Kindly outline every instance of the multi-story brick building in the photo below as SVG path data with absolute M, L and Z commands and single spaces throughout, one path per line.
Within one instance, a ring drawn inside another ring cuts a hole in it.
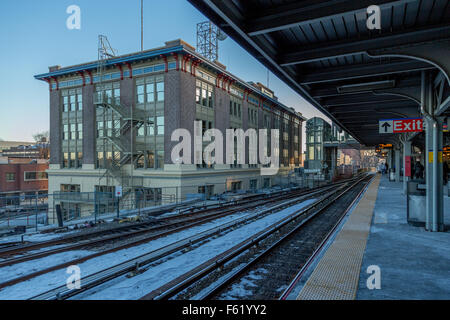
M 276 128 L 280 130 L 280 175 L 291 170 L 300 163 L 302 139 L 301 135 L 303 118 L 301 114 L 279 102 L 270 90 L 259 84 L 248 83 L 227 72 L 223 64 L 209 61 L 197 53 L 193 47 L 181 40 L 166 42 L 164 47 L 116 57 L 106 60 L 100 73 L 98 61 L 64 68 L 50 67 L 48 73 L 37 75 L 36 79 L 48 81 L 50 92 L 50 138 L 51 144 L 49 178 L 49 193 L 70 191 L 77 192 L 112 191 L 114 185 L 121 185 L 127 190 L 122 191 L 131 196 L 137 191 L 161 198 L 163 194 L 171 194 L 178 198 L 194 193 L 218 194 L 231 189 L 250 189 L 271 186 L 273 177 L 260 175 L 259 165 L 245 165 L 216 164 L 212 166 L 189 164 L 174 164 L 171 159 L 171 150 L 178 142 L 171 141 L 171 134 L 175 129 L 184 128 L 194 135 L 194 120 L 202 121 L 203 131 L 214 127 L 224 132 L 230 128 Z M 75 194 L 70 198 L 76 212 L 83 205 L 82 196 L 78 205 Z

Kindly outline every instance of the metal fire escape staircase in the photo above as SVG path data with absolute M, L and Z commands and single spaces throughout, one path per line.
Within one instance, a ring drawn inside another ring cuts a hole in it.
M 114 179 L 120 183 L 124 189 L 129 189 L 133 187 L 131 176 L 123 172 L 123 167 L 128 164 L 134 166 L 138 159 L 143 156 L 146 149 L 145 143 L 136 143 L 134 137 L 135 133 L 145 124 L 151 124 L 145 111 L 137 110 L 132 111 L 132 107 L 125 107 L 118 102 L 115 98 L 109 96 L 104 91 L 96 97 L 95 105 L 106 109 L 111 109 L 118 117 L 114 119 L 113 127 L 110 134 L 105 135 L 103 138 L 109 141 L 119 152 L 114 152 L 111 160 L 108 164 L 107 169 L 104 175 Z
M 114 181 L 123 187 L 123 197 L 127 196 L 136 187 L 142 187 L 142 182 L 132 176 L 132 169 L 138 160 L 143 156 L 146 149 L 145 143 L 137 143 L 135 140 L 136 132 L 145 124 L 152 124 L 144 110 L 133 110 L 132 106 L 125 106 L 121 104 L 120 98 L 109 95 L 103 89 L 94 97 L 94 105 L 108 110 L 112 110 L 115 115 L 111 130 L 102 137 L 111 143 L 118 152 L 113 152 L 111 160 L 107 164 L 105 172 L 101 178 L 106 178 L 108 187 L 116 185 Z M 99 35 L 98 61 L 99 61 L 97 73 L 99 77 L 99 86 L 102 86 L 104 72 L 106 67 L 106 60 L 114 56 L 114 52 L 105 36 Z M 124 172 L 124 166 L 131 164 L 131 173 Z

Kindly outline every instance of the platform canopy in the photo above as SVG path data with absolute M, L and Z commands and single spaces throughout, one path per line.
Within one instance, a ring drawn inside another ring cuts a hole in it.
M 379 135 L 378 120 L 384 119 L 420 117 L 421 89 L 421 74 L 423 70 L 432 79 L 435 94 L 436 115 L 448 115 L 450 102 L 450 7 L 449 0 L 403 0 L 399 1 L 379 0 L 304 0 L 300 1 L 280 0 L 188 0 L 197 8 L 251 54 L 298 93 L 361 143 L 368 146 L 398 141 L 396 135 Z M 369 29 L 366 24 L 369 16 L 367 8 L 373 5 L 379 6 L 381 17 L 381 29 Z

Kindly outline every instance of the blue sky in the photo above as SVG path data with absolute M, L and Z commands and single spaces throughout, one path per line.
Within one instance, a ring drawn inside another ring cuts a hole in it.
M 97 60 L 97 35 L 102 34 L 107 36 L 112 46 L 121 54 L 140 51 L 140 0 L 33 0 L 24 0 L 20 1 L 4 0 L 0 2 L 0 39 L 2 46 L 0 53 L 0 69 L 2 73 L 0 80 L 0 139 L 7 140 L 32 141 L 32 135 L 49 129 L 49 102 L 48 85 L 44 82 L 33 79 L 34 75 L 47 72 L 48 66 L 55 65 L 67 66 Z M 185 0 L 144 0 L 144 50 L 163 46 L 165 41 L 181 38 L 195 46 L 196 23 L 206 20 L 204 16 Z M 219 60 L 226 65 L 228 70 L 243 80 L 267 83 L 267 69 L 236 44 L 231 38 L 220 43 Z M 270 72 L 269 86 L 284 104 L 295 108 L 308 118 L 321 114 Z M 70 30 L 66 28 L 66 21 L 69 16 L 66 12 L 67 7 L 73 4 L 81 8 L 81 30 Z

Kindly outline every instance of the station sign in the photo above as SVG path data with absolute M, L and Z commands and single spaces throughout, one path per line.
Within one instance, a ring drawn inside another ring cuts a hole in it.
M 423 131 L 423 118 L 404 118 L 402 119 L 387 119 L 379 120 L 379 133 L 382 134 L 402 133 L 411 132 L 419 132 Z
M 122 197 L 122 186 L 115 186 L 115 196 L 118 197 Z

